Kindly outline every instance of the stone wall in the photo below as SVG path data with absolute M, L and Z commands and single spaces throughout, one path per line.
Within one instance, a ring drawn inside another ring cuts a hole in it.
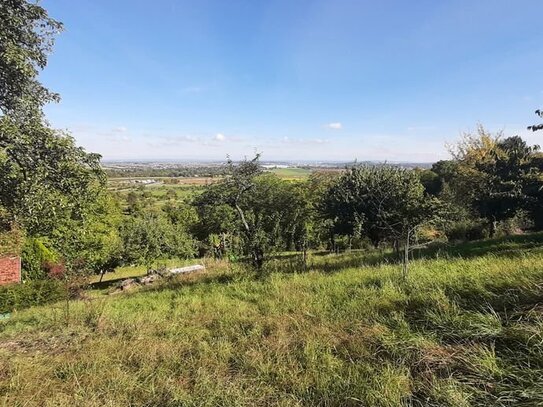
M 0 257 L 0 285 L 3 285 L 11 283 L 17 283 L 21 281 L 21 261 L 20 257 Z

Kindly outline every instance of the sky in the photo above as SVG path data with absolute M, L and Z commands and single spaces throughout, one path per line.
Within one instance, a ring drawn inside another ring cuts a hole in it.
M 505 136 L 520 135 L 530 143 L 543 145 L 543 132 L 531 133 L 525 127 L 538 121 L 533 110 L 543 107 L 543 32 L 539 20 L 543 13 L 542 0 L 370 1 L 328 0 L 324 1 L 190 0 L 41 0 L 42 6 L 65 25 L 41 79 L 49 88 L 61 94 L 62 102 L 46 107 L 47 118 L 56 127 L 70 130 L 79 144 L 109 160 L 222 160 L 228 154 L 235 159 L 261 152 L 264 160 L 306 160 L 338 161 L 356 160 L 431 162 L 448 157 L 446 146 L 481 124 L 491 131 L 503 131 Z

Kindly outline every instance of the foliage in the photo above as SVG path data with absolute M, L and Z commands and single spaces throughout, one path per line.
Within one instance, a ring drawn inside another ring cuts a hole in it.
M 539 124 L 528 126 L 528 130 L 536 131 L 541 130 L 543 130 L 543 123 L 541 124 Z M 534 113 L 540 117 L 543 117 L 543 111 L 538 109 L 538 110 L 534 111 L 536 112 Z
M 162 258 L 174 257 L 185 258 L 193 257 L 195 253 L 195 243 L 182 224 L 177 224 L 173 223 L 165 216 L 158 212 L 153 212 L 149 211 L 144 213 L 139 216 L 131 217 L 124 220 L 121 226 L 120 231 L 122 242 L 122 258 L 125 263 L 132 264 L 143 264 L 150 268 L 154 262 Z
M 40 279 L 42 280 L 27 281 L 20 284 L 12 284 L 4 286 L 0 286 L 0 313 L 11 312 L 15 310 L 19 310 L 34 306 L 60 301 L 66 298 L 66 291 L 64 286 L 60 281 L 51 279 Z
M 94 201 L 98 192 L 105 186 L 105 180 L 99 165 L 99 156 L 95 154 L 88 154 L 81 148 L 76 146 L 72 137 L 43 126 L 39 121 L 17 123 L 8 117 L 0 118 L 0 175 L 0 204 L 12 214 L 14 220 L 23 227 L 30 235 L 46 235 L 51 233 L 58 225 L 75 218 L 81 218 L 87 204 Z
M 528 209 L 529 203 L 538 199 L 530 196 L 539 187 L 534 187 L 534 183 L 543 186 L 541 171 L 534 160 L 539 146 L 529 147 L 519 136 L 503 138 L 501 134 L 494 136 L 487 132 L 480 125 L 477 135 L 466 135 L 462 141 L 456 145 L 452 152 L 457 163 L 456 172 L 452 181 L 454 190 L 459 201 L 469 205 L 475 212 L 488 221 L 492 236 L 496 228 L 498 222 L 513 218 L 521 209 Z
M 22 249 L 21 257 L 22 259 L 22 281 L 41 279 L 46 277 L 46 265 L 54 263 L 59 260 L 59 255 L 51 250 L 51 244 L 46 238 L 27 238 Z
M 54 37 L 62 28 L 62 24 L 49 17 L 46 10 L 34 2 L 23 0 L 8 0 L 0 2 L 0 40 L 0 111 L 4 114 L 8 114 L 25 112 L 22 106 L 29 108 L 38 108 L 48 101 L 56 100 L 58 96 L 46 89 L 37 79 L 39 71 L 47 65 L 47 57 L 52 49 Z
M 377 245 L 380 241 L 385 240 L 403 241 L 421 225 L 432 218 L 433 212 L 434 200 L 424 194 L 424 188 L 417 173 L 396 167 L 386 166 L 354 167 L 341 176 L 337 183 L 333 184 L 325 196 L 323 211 L 334 223 L 334 231 L 341 234 L 359 236 L 364 233 Z

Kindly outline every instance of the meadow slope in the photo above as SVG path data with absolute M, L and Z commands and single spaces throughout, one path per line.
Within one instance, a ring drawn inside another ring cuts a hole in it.
M 0 321 L 0 401 L 6 406 L 392 406 L 543 406 L 543 234 L 467 244 L 427 252 L 427 257 L 413 261 L 408 281 L 403 281 L 398 264 L 375 265 L 377 258 L 361 253 L 312 257 L 310 271 L 303 273 L 272 272 L 260 280 L 236 266 L 216 262 L 206 274 L 182 278 L 149 289 L 109 296 L 94 291 L 87 300 L 72 301 L 67 324 L 63 303 L 16 312 L 9 320 Z M 294 268 L 287 258 L 270 265 L 274 269 L 288 271 Z

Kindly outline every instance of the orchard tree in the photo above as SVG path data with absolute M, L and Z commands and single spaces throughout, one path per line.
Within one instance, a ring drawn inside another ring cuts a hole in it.
M 194 239 L 182 225 L 172 223 L 168 217 L 157 211 L 149 211 L 143 213 L 139 216 L 130 217 L 125 219 L 121 226 L 120 231 L 122 242 L 122 257 L 124 262 L 128 264 L 142 264 L 149 268 L 157 261 L 162 259 L 175 257 L 178 258 L 191 258 L 194 256 L 196 247 Z
M 408 270 L 409 254 L 416 246 L 419 228 L 424 225 L 437 219 L 438 215 L 437 206 L 437 200 L 425 194 L 424 188 L 417 173 L 413 171 L 391 166 L 373 166 L 353 167 L 343 174 L 339 179 L 330 189 L 326 195 L 324 209 L 327 216 L 331 217 L 335 225 L 339 224 L 344 232 L 368 236 L 376 245 L 383 240 L 392 242 L 397 250 L 403 248 L 403 270 L 406 277 Z
M 202 227 L 212 233 L 208 233 L 208 237 L 212 238 L 221 232 L 238 235 L 242 248 L 241 253 L 249 256 L 255 269 L 261 269 L 267 253 L 277 250 L 287 250 L 295 248 L 306 255 L 311 225 L 310 208 L 307 204 L 306 193 L 303 188 L 282 180 L 273 174 L 263 172 L 259 164 L 259 154 L 252 159 L 235 163 L 228 159 L 228 175 L 223 181 L 208 186 L 202 195 L 195 200 L 200 216 Z

